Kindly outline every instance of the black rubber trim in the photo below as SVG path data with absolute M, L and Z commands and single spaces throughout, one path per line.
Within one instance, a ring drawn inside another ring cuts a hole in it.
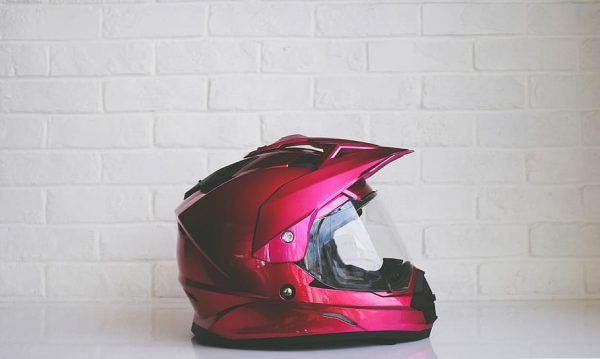
M 298 347 L 317 346 L 324 346 L 346 344 L 352 344 L 356 345 L 356 342 L 362 342 L 366 344 L 393 344 L 424 339 L 430 336 L 430 329 L 418 332 L 404 331 L 372 331 L 341 333 L 322 334 L 275 338 L 246 339 L 232 340 L 223 337 L 209 331 L 195 324 L 192 325 L 192 332 L 195 336 L 195 342 L 201 344 L 220 347 L 269 349 L 274 348 L 281 349 Z
M 437 317 L 434 303 L 436 299 L 435 294 L 432 293 L 431 289 L 428 284 L 423 271 L 417 269 L 415 288 L 411 302 L 411 307 L 423 312 L 426 323 L 431 324 L 437 319 Z
M 336 288 L 327 285 L 315 278 L 312 279 L 314 280 L 310 283 L 309 284 L 310 287 L 320 288 L 327 289 L 334 289 Z M 302 266 L 297 263 L 294 263 L 297 265 L 304 269 Z
M 187 191 L 185 192 L 184 196 L 184 200 L 186 199 L 196 192 L 201 190 L 202 182 L 202 180 L 199 180 L 198 183 L 191 188 Z

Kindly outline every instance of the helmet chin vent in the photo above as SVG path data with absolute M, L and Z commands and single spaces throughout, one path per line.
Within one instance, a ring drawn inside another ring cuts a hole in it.
M 358 324 L 349 318 L 341 314 L 337 313 L 324 312 L 323 315 L 325 317 L 334 318 L 342 321 L 353 326 L 355 326 Z

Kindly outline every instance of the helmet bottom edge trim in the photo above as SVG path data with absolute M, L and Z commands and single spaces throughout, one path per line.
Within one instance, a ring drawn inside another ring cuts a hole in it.
M 285 337 L 262 338 L 252 339 L 227 339 L 204 328 L 193 322 L 191 330 L 194 335 L 194 341 L 199 344 L 221 347 L 250 348 L 260 347 L 281 348 L 308 346 L 333 345 L 354 344 L 357 342 L 379 344 L 393 344 L 421 340 L 430 337 L 431 328 L 421 331 L 369 331 L 338 333 L 315 334 Z

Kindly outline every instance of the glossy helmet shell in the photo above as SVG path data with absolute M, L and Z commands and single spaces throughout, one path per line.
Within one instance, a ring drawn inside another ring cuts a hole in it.
M 427 337 L 435 319 L 434 298 L 421 271 L 413 267 L 407 287 L 401 291 L 381 292 L 343 290 L 315 285 L 315 279 L 297 264 L 305 256 L 310 237 L 310 229 L 317 215 L 330 210 L 341 198 L 361 198 L 372 191 L 365 180 L 388 163 L 411 152 L 406 149 L 379 146 L 364 142 L 326 138 L 311 138 L 294 134 L 251 152 L 241 161 L 220 169 L 200 182 L 186 193 L 184 202 L 176 209 L 178 224 L 178 249 L 179 279 L 195 310 L 193 333 L 213 341 L 228 343 L 261 342 L 273 340 L 305 341 L 364 338 L 396 342 Z

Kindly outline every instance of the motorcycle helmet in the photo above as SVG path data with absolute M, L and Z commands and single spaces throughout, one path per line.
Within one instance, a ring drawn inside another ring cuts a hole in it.
M 391 222 L 378 202 L 376 193 L 365 180 L 390 162 L 412 152 L 406 149 L 379 146 L 374 144 L 350 140 L 292 135 L 252 151 L 241 160 L 218 170 L 199 182 L 185 194 L 183 203 L 177 207 L 179 280 L 195 311 L 192 330 L 198 340 L 222 345 L 316 343 L 343 340 L 363 340 L 390 343 L 427 338 L 436 318 L 434 297 L 422 271 L 410 263 Z

